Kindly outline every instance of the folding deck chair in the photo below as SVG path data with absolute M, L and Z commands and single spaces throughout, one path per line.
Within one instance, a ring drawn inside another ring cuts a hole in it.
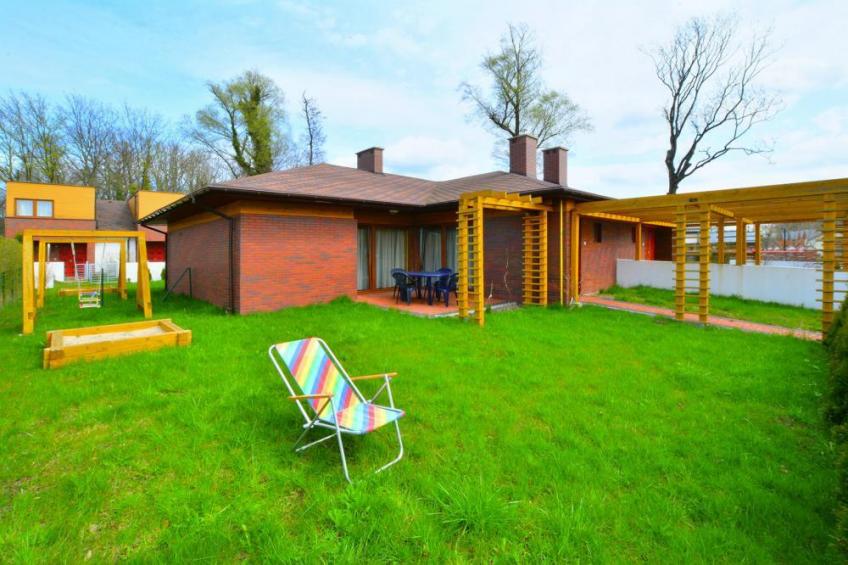
M 337 437 L 345 478 L 350 482 L 342 437 L 343 434 L 362 435 L 369 433 L 385 425 L 394 423 L 400 452 L 396 458 L 378 469 L 378 473 L 398 462 L 403 456 L 403 446 L 398 421 L 404 414 L 402 410 L 395 408 L 390 383 L 396 372 L 357 377 L 350 377 L 325 342 L 318 338 L 307 338 L 300 340 L 272 345 L 267 352 L 290 394 L 289 399 L 295 401 L 306 422 L 303 431 L 294 445 L 295 452 L 299 452 L 332 438 Z M 366 400 L 353 381 L 381 378 L 384 382 L 372 398 Z M 331 434 L 303 446 L 296 447 L 312 428 L 321 428 L 333 430 Z M 383 391 L 387 392 L 389 406 L 374 404 L 375 400 Z

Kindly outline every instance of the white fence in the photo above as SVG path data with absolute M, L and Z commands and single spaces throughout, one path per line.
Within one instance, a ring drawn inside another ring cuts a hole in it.
M 821 278 L 821 273 L 814 268 L 762 265 L 746 265 L 710 264 L 710 293 L 715 295 L 736 296 L 748 299 L 778 303 L 815 309 L 820 309 L 821 285 L 817 280 Z M 621 287 L 631 287 L 641 285 L 665 289 L 674 289 L 674 263 L 670 261 L 638 261 L 626 259 L 617 259 L 616 282 Z M 848 283 L 838 282 L 834 284 L 836 290 L 848 290 Z M 845 280 L 844 272 L 836 272 L 836 280 Z M 837 292 L 834 297 L 839 303 L 845 294 Z

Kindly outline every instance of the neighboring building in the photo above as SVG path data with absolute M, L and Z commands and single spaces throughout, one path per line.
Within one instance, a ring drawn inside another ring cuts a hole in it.
M 393 284 L 390 272 L 393 267 L 430 270 L 445 266 L 456 269 L 457 206 L 460 194 L 488 189 L 539 196 L 555 210 L 549 214 L 549 290 L 551 303 L 560 299 L 560 271 L 569 279 L 569 210 L 572 203 L 605 198 L 567 186 L 567 151 L 561 147 L 543 150 L 544 179 L 536 179 L 536 139 L 525 135 L 510 140 L 510 173 L 498 171 L 441 182 L 383 173 L 383 149 L 375 147 L 357 153 L 357 169 L 323 164 L 252 176 L 211 185 L 141 218 L 141 222 L 168 222 L 168 274 L 175 279 L 191 267 L 193 296 L 240 313 L 269 310 L 330 300 L 339 296 L 390 288 Z M 484 229 L 486 293 L 512 300 L 521 301 L 522 253 L 521 216 L 487 211 Z M 587 219 L 582 220 L 582 292 L 595 291 L 615 283 L 615 258 L 635 257 L 635 233 L 629 224 Z M 643 256 L 650 259 L 670 256 L 670 229 L 645 227 L 643 238 Z M 175 290 L 187 293 L 187 278 Z
M 182 194 L 163 192 L 139 191 L 127 201 L 117 201 L 97 199 L 94 187 L 9 181 L 6 185 L 6 214 L 4 232 L 5 237 L 14 237 L 27 228 L 52 229 L 145 231 L 147 241 L 148 259 L 151 263 L 165 263 L 165 228 L 150 229 L 138 225 L 137 221 L 141 216 L 150 214 L 159 207 L 169 204 L 181 198 Z M 72 277 L 74 273 L 74 258 L 77 264 L 96 262 L 105 255 L 115 253 L 114 244 L 80 245 L 73 248 L 68 244 L 50 245 L 50 256 L 47 261 L 64 263 L 64 277 Z M 135 241 L 129 239 L 128 260 L 134 263 L 136 254 Z

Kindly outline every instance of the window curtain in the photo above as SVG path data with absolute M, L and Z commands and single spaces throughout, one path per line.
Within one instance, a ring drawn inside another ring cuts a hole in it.
M 451 268 L 455 273 L 457 270 L 457 227 L 448 227 L 446 230 L 446 260 L 447 264 L 446 267 Z
M 369 272 L 370 231 L 369 227 L 361 227 L 358 229 L 357 252 L 357 290 L 366 290 L 370 287 Z
M 401 229 L 390 229 L 382 228 L 376 230 L 376 255 L 375 260 L 376 288 L 388 288 L 394 286 L 394 280 L 391 275 L 391 269 L 396 268 L 405 269 L 407 264 L 406 243 L 406 231 Z
M 420 243 L 421 241 L 420 255 L 423 271 L 435 271 L 442 267 L 441 262 L 441 228 L 421 228 L 420 233 Z

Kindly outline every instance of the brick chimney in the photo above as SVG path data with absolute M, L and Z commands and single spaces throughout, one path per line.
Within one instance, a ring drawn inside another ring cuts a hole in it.
M 532 178 L 536 178 L 536 161 L 537 139 L 531 135 L 523 134 L 510 139 L 509 151 L 510 157 L 510 173 L 518 174 Z
M 543 179 L 548 182 L 554 183 L 563 186 L 567 186 L 567 149 L 562 147 L 554 147 L 543 150 Z
M 371 147 L 357 153 L 357 169 L 379 174 L 383 174 L 383 148 L 379 147 Z

